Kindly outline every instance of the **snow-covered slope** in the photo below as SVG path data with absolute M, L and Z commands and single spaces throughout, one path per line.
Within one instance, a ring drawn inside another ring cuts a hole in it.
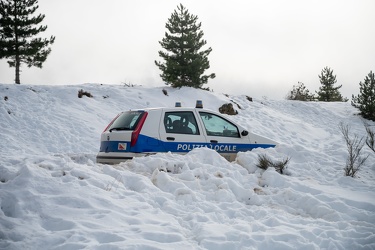
M 375 249 L 375 155 L 365 146 L 363 153 L 370 156 L 356 178 L 344 177 L 344 169 L 347 153 L 346 144 L 337 126 L 341 122 L 349 125 L 351 134 L 365 135 L 363 123 L 356 111 L 349 103 L 326 103 L 262 100 L 247 101 L 246 96 L 230 96 L 188 88 L 176 89 L 167 88 L 168 96 L 164 95 L 161 88 L 132 87 L 91 84 L 71 86 L 0 85 L 0 249 L 299 249 Z M 259 149 L 239 154 L 236 162 L 227 162 L 214 151 L 204 148 L 197 149 L 184 156 L 167 153 L 136 159 L 114 166 L 95 164 L 95 156 L 99 147 L 100 133 L 118 112 L 132 108 L 171 106 L 178 100 L 185 106 L 193 106 L 197 99 L 203 100 L 205 107 L 216 110 L 224 103 L 233 102 L 239 114 L 233 118 L 251 131 L 278 141 L 280 145 L 274 149 Z M 262 170 L 255 167 L 259 154 L 265 154 L 275 160 L 291 159 L 284 176 L 272 169 Z M 90 92 L 94 98 L 77 98 L 80 89 Z

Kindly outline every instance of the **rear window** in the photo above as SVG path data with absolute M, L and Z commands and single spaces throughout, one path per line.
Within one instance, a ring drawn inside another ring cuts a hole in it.
M 118 117 L 111 125 L 108 129 L 111 133 L 112 130 L 134 130 L 136 127 L 140 119 L 145 112 L 143 111 L 128 111 L 121 113 Z

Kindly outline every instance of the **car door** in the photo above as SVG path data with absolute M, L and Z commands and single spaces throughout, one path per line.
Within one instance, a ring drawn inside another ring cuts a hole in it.
M 200 120 L 203 124 L 204 129 L 204 133 L 209 144 L 209 148 L 213 149 L 229 160 L 234 160 L 236 156 L 237 152 L 251 150 L 251 147 L 249 139 L 247 136 L 241 136 L 241 132 L 239 126 L 221 116 L 217 114 L 212 113 L 208 111 L 199 111 Z
M 160 133 L 160 138 L 163 144 L 166 151 L 178 153 L 185 153 L 190 151 L 195 148 L 203 147 L 207 146 L 206 139 L 201 130 L 203 130 L 199 127 L 195 113 L 191 110 L 166 110 L 163 114 L 163 122 L 161 122 Z

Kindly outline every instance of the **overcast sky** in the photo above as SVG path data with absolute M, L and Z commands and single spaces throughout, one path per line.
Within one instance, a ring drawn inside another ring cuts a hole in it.
M 146 86 L 165 86 L 160 76 L 160 72 L 154 61 L 159 60 L 158 51 L 162 49 L 158 42 L 164 37 L 166 22 L 179 3 L 183 4 L 191 14 L 197 15 L 202 27 L 207 46 L 213 49 L 209 57 L 211 67 L 206 73 L 216 73 L 216 78 L 210 80 L 206 86 L 218 92 L 238 95 L 243 94 L 258 98 L 265 96 L 271 99 L 283 99 L 296 83 L 303 82 L 312 93 L 320 87 L 318 75 L 325 66 L 329 66 L 337 77 L 337 84 L 342 84 L 341 92 L 345 98 L 359 93 L 359 84 L 371 70 L 375 72 L 375 0 L 233 0 L 229 1 L 175 0 L 78 0 L 39 0 L 38 12 L 46 15 L 43 23 L 49 27 L 42 37 L 57 36 L 52 51 L 42 69 L 22 67 L 21 84 L 47 84 L 51 85 L 93 83 L 116 84 L 127 83 Z M 14 83 L 14 68 L 10 68 L 3 58 L 0 62 L 0 83 Z

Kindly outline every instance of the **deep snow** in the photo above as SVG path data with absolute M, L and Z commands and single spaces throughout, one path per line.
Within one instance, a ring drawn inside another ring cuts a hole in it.
M 8 85 L 0 83 L 0 249 L 259 249 L 375 249 L 375 155 L 365 146 L 364 154 L 371 154 L 356 178 L 346 177 L 343 170 L 347 155 L 346 145 L 337 125 L 341 122 L 350 126 L 351 135 L 365 136 L 364 123 L 350 103 L 333 103 L 262 100 L 247 101 L 246 96 L 231 96 L 188 88 L 176 89 L 165 87 L 169 96 L 162 94 L 162 88 L 130 87 L 118 85 L 85 84 L 72 86 Z M 171 106 L 178 100 L 185 106 L 193 106 L 197 99 L 203 100 L 205 108 L 216 110 L 224 103 L 233 102 L 239 114 L 231 117 L 251 131 L 278 141 L 280 145 L 273 149 L 260 149 L 238 154 L 236 162 L 228 162 L 215 152 L 205 148 L 196 149 L 186 155 L 161 154 L 140 158 L 113 166 L 94 163 L 101 132 L 118 112 L 132 108 Z M 255 166 L 259 154 L 266 154 L 276 161 L 291 157 L 285 176 L 272 169 L 262 170 Z M 90 92 L 94 98 L 77 98 L 80 89 Z

